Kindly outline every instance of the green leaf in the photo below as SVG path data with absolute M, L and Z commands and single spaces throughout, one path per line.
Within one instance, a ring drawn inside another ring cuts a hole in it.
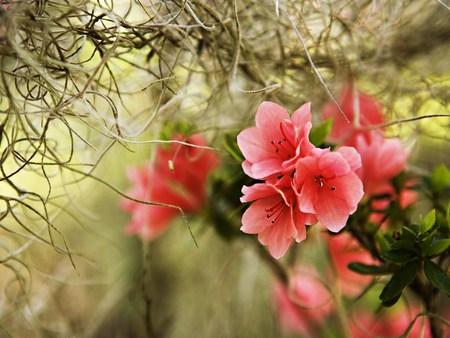
M 432 229 L 435 224 L 436 220 L 436 210 L 434 209 L 430 211 L 420 223 L 420 229 L 421 233 L 423 233 L 427 232 Z
M 407 250 L 411 251 L 415 251 L 415 246 L 414 241 L 407 239 L 402 239 L 392 244 L 391 248 L 394 250 L 404 249 Z
M 383 300 L 382 305 L 386 307 L 390 307 L 397 303 L 400 298 L 402 293 L 400 293 L 400 294 L 393 298 L 387 301 L 384 301 Z
M 323 144 L 328 136 L 330 132 L 332 127 L 333 121 L 332 119 L 328 119 L 316 127 L 311 130 L 309 137 L 311 143 L 317 147 Z
M 401 294 L 404 288 L 408 286 L 415 278 L 418 269 L 419 263 L 418 259 L 405 264 L 404 266 L 394 273 L 391 279 L 385 286 L 380 295 L 380 298 L 383 302 L 383 304 L 393 300 Z
M 367 275 L 383 275 L 391 273 L 393 271 L 389 271 L 386 267 L 373 265 L 367 265 L 362 263 L 356 262 L 352 263 L 351 262 L 348 266 L 351 270 L 360 274 Z
M 438 193 L 442 193 L 449 184 L 450 186 L 450 172 L 447 167 L 443 164 L 434 169 L 431 178 L 431 186 L 432 190 Z
M 440 254 L 447 250 L 450 246 L 450 239 L 446 238 L 448 239 L 443 239 L 436 242 L 432 244 L 428 247 L 425 250 L 425 254 L 431 256 L 439 255 Z
M 447 227 L 450 228 L 450 202 L 447 209 Z
M 391 246 L 394 242 L 394 239 L 390 236 L 386 234 L 380 234 L 380 232 L 377 232 L 375 236 L 376 241 L 380 248 L 382 252 L 388 251 L 390 250 Z
M 424 270 L 425 274 L 433 286 L 441 290 L 446 293 L 449 298 L 450 296 L 450 279 L 449 275 L 436 264 L 430 260 L 426 259 L 424 263 Z
M 417 258 L 417 255 L 413 251 L 402 249 L 398 249 L 396 250 L 391 250 L 384 253 L 381 256 L 385 259 L 391 262 L 396 263 L 404 263 L 409 262 Z

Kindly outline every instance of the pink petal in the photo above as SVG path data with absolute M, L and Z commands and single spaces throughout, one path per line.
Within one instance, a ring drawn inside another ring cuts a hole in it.
M 278 259 L 282 257 L 285 253 L 291 244 L 297 232 L 291 218 L 289 210 L 286 210 L 279 218 L 273 226 L 269 227 L 263 232 L 259 234 L 258 238 L 261 243 L 268 246 L 269 251 L 274 258 Z
M 305 181 L 313 178 L 314 174 L 319 171 L 317 164 L 317 159 L 311 156 L 300 158 L 297 162 L 296 167 L 296 171 L 294 177 L 294 182 L 295 190 L 300 191 L 301 187 Z
M 361 163 L 361 157 L 354 147 L 347 147 L 345 146 L 338 149 L 337 148 L 337 152 L 341 154 L 348 163 L 350 166 L 351 171 L 355 171 L 355 170 L 360 168 L 362 164 Z
M 253 164 L 250 162 L 246 160 L 244 160 L 242 164 L 242 166 L 244 173 L 250 177 L 253 177 L 252 166 Z
M 273 102 L 267 101 L 263 101 L 259 106 L 256 113 L 255 119 L 256 123 L 256 127 L 261 129 L 263 133 L 271 132 L 274 128 L 278 128 L 279 124 L 288 118 L 290 121 L 290 116 L 286 109 L 279 105 Z
M 329 194 L 336 195 L 341 199 L 345 201 L 349 210 L 350 214 L 356 211 L 357 206 L 364 194 L 362 182 L 359 178 L 353 171 L 344 176 L 338 177 L 327 182 L 327 188 L 332 185 L 335 189 L 332 191 L 330 190 Z
M 337 176 L 341 176 L 347 174 L 350 170 L 350 166 L 349 164 L 340 153 L 335 152 L 331 152 L 323 155 L 319 160 L 319 165 L 318 163 L 320 174 L 324 177 L 328 177 L 326 178 Z
M 295 111 L 292 115 L 292 121 L 295 126 L 304 126 L 309 122 L 311 121 L 311 103 L 309 102 L 303 105 Z
M 306 181 L 305 181 L 301 189 L 300 195 L 298 197 L 298 201 L 299 207 L 301 212 L 312 214 L 316 214 L 318 212 L 316 207 L 318 202 L 319 196 L 318 192 L 319 187 L 318 187 L 317 183 L 311 179 Z
M 248 209 L 244 213 L 242 217 L 242 225 L 240 229 L 244 232 L 250 234 L 257 234 L 262 232 L 268 227 L 273 225 L 270 218 L 267 218 L 267 209 L 269 209 L 283 200 L 278 196 L 260 199 L 252 203 Z
M 241 202 L 248 202 L 269 197 L 273 197 L 277 196 L 277 190 L 276 190 L 270 186 L 269 186 L 265 183 L 258 183 L 248 187 L 250 186 L 243 186 L 242 191 L 243 194 L 245 195 L 240 198 Z
M 282 170 L 283 168 L 282 163 L 283 163 L 281 159 L 277 158 L 270 158 L 265 160 L 264 160 L 254 163 L 251 168 L 252 178 L 259 179 L 265 179 L 271 176 L 279 174 Z
M 240 132 L 237 137 L 237 142 L 239 147 L 245 158 L 249 161 L 253 163 L 269 158 L 274 157 L 274 150 L 270 143 L 270 141 L 263 138 L 260 131 L 255 127 L 251 127 Z
M 316 207 L 317 209 L 317 217 L 320 223 L 326 227 L 333 232 L 338 232 L 345 226 L 349 216 L 350 211 L 345 201 L 341 199 L 337 198 L 322 198 L 317 201 Z

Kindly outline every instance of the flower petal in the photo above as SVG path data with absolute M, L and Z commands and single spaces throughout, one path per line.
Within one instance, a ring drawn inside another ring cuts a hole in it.
M 237 142 L 240 149 L 245 158 L 249 161 L 253 163 L 263 160 L 267 158 L 274 157 L 274 150 L 269 141 L 263 138 L 259 129 L 255 127 L 250 127 L 240 132 L 237 137 Z
M 279 196 L 274 196 L 274 197 L 259 199 L 252 203 L 248 209 L 244 213 L 242 217 L 242 225 L 240 229 L 244 232 L 250 234 L 257 234 L 262 232 L 268 227 L 273 225 L 270 218 L 267 217 L 267 210 L 271 208 L 281 202 L 282 202 L 282 198 Z
M 341 154 L 348 163 L 350 166 L 351 171 L 354 171 L 360 168 L 362 164 L 361 163 L 361 157 L 354 147 L 349 147 L 345 146 L 338 149 L 337 148 L 337 152 Z
M 270 133 L 274 130 L 274 127 L 278 127 L 280 123 L 287 119 L 290 119 L 290 116 L 286 109 L 279 105 L 273 102 L 267 101 L 263 101 L 259 106 L 256 113 L 255 119 L 256 123 L 256 127 L 262 130 L 263 134 Z

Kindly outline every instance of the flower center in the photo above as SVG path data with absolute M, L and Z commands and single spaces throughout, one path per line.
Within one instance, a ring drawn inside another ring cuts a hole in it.
M 284 160 L 288 160 L 292 158 L 295 154 L 295 148 L 293 144 L 289 141 L 289 137 L 287 136 L 283 126 L 283 122 L 280 122 L 279 126 L 282 137 L 281 139 L 271 141 L 271 144 L 274 148 L 276 153 Z
M 271 221 L 272 224 L 276 223 L 276 222 L 279 218 L 283 210 L 284 206 L 284 202 L 282 201 L 281 201 L 270 208 L 265 209 L 266 214 L 266 218 Z
M 316 182 L 319 188 L 323 188 L 325 186 L 325 182 L 327 182 L 327 178 L 322 177 L 324 176 L 318 175 L 320 176 L 314 176 L 314 182 Z M 330 189 L 332 191 L 336 190 L 336 188 L 335 186 L 331 186 Z

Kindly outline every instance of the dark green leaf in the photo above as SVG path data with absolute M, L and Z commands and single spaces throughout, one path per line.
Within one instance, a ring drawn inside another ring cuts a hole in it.
M 390 301 L 397 297 L 402 293 L 403 289 L 409 285 L 415 278 L 418 268 L 419 264 L 418 260 L 415 260 L 405 264 L 404 266 L 394 273 L 390 281 L 386 285 L 382 291 L 380 295 L 380 299 L 385 303 Z
M 387 301 L 384 301 L 383 300 L 382 305 L 386 307 L 390 307 L 397 303 L 400 298 L 402 293 L 400 293 L 400 294 L 393 298 Z
M 377 232 L 375 236 L 376 241 L 378 244 L 382 252 L 383 251 L 389 251 L 391 247 L 391 246 L 394 242 L 394 239 L 390 236 L 386 234 L 384 235 L 379 232 Z
M 367 275 L 383 275 L 391 273 L 393 271 L 387 271 L 389 270 L 382 266 L 368 265 L 361 263 L 356 262 L 354 263 L 350 263 L 348 266 L 351 270 L 360 274 Z
M 413 236 L 415 239 L 420 232 L 420 226 L 417 224 L 412 224 L 408 226 L 405 226 L 401 229 L 403 229 L 403 235 L 406 236 Z
M 424 265 L 424 270 L 425 274 L 433 286 L 441 290 L 446 293 L 449 298 L 450 296 L 450 279 L 449 275 L 436 264 L 430 260 L 426 259 Z
M 428 255 L 432 256 L 441 254 L 442 253 L 450 247 L 450 239 L 442 239 L 432 244 L 428 247 L 425 250 L 425 254 Z
M 391 247 L 393 250 L 404 249 L 412 251 L 416 250 L 415 249 L 414 241 L 407 239 L 402 239 L 393 243 Z
M 423 233 L 427 232 L 432 229 L 436 221 L 436 213 L 435 209 L 434 209 L 430 211 L 420 223 L 420 232 Z
M 309 137 L 311 143 L 317 147 L 323 144 L 328 136 L 331 130 L 333 121 L 331 120 L 333 119 L 328 119 L 316 127 L 311 130 Z
M 382 254 L 382 257 L 387 260 L 394 263 L 405 263 L 413 260 L 418 257 L 417 256 L 415 252 L 408 250 L 403 249 L 400 249 L 396 250 L 391 250 Z

